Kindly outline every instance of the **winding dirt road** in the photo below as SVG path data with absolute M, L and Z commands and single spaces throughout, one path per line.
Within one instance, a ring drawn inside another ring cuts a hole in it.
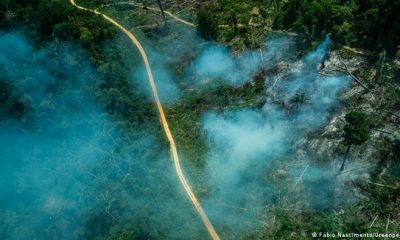
M 70 3 L 77 8 L 86 11 L 99 15 L 117 27 L 125 33 L 136 47 L 139 51 L 146 68 L 147 73 L 149 82 L 153 93 L 158 111 L 160 120 L 165 133 L 170 144 L 170 149 L 176 172 L 183 187 L 185 191 L 204 224 L 210 235 L 213 240 L 218 240 L 220 239 L 212 224 L 208 218 L 200 203 L 193 192 L 186 178 L 180 165 L 180 160 L 178 155 L 177 150 L 176 144 L 170 129 L 161 103 L 159 97 L 147 55 L 144 49 L 140 43 L 134 35 L 116 21 L 110 17 L 96 10 L 89 9 L 78 5 L 75 2 L 75 0 L 70 0 Z

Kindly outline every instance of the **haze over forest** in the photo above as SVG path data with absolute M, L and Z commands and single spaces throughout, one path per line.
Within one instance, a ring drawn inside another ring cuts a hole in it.
M 181 0 L 1 0 L 0 9 L 0 239 L 80 239 L 113 240 L 152 239 L 321 239 L 324 234 L 343 239 L 398 238 L 400 226 L 400 10 L 400 1 L 276 0 L 265 1 L 253 0 L 230 1 L 224 0 L 185 1 Z

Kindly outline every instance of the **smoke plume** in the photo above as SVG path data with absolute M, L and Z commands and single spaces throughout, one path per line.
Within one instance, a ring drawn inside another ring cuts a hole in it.
M 266 205 L 276 204 L 277 199 L 284 196 L 291 202 L 294 183 L 288 186 L 285 182 L 294 180 L 293 171 L 283 172 L 282 166 L 289 165 L 295 159 L 301 157 L 297 150 L 299 141 L 306 138 L 307 134 L 318 129 L 326 122 L 330 110 L 338 104 L 336 100 L 337 94 L 348 86 L 349 79 L 341 75 L 324 76 L 318 73 L 319 67 L 329 48 L 329 36 L 315 51 L 296 61 L 286 61 L 288 65 L 284 73 L 279 72 L 275 75 L 266 77 L 266 104 L 260 109 L 248 108 L 221 113 L 209 112 L 203 115 L 203 128 L 211 142 L 210 151 L 206 157 L 211 192 L 207 202 L 207 208 L 214 219 L 222 225 L 236 231 L 253 229 L 260 221 Z M 332 187 L 325 187 L 335 183 L 327 179 L 324 170 L 312 164 L 312 153 L 303 152 L 311 165 L 303 177 L 306 191 L 311 191 L 309 203 L 313 207 L 317 208 L 323 206 L 329 209 L 328 196 L 323 194 L 332 191 Z M 213 69 L 219 69 L 220 64 L 224 71 L 231 71 L 233 75 L 239 74 L 240 70 L 233 67 L 237 61 L 223 61 L 218 65 L 213 65 Z M 266 44 L 269 52 L 278 53 L 280 49 L 275 45 Z M 217 60 L 215 64 L 227 56 L 221 57 L 225 52 L 219 52 L 213 59 Z M 212 72 L 216 78 L 227 76 L 218 73 Z M 276 173 L 282 170 L 282 179 L 277 178 Z M 245 70 L 243 79 L 249 75 Z M 317 194 L 319 203 L 314 201 Z M 200 70 L 204 66 L 200 60 Z M 300 175 L 300 171 L 295 172 Z

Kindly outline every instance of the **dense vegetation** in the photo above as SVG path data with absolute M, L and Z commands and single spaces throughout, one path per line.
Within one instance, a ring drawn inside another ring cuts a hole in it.
M 233 38 L 237 23 L 242 24 L 244 28 L 241 32 L 245 35 L 249 32 L 248 28 L 253 26 L 292 31 L 299 33 L 306 41 L 311 42 L 316 39 L 322 39 L 327 33 L 331 33 L 333 41 L 342 44 L 348 44 L 362 48 L 379 51 L 385 49 L 389 51 L 393 54 L 398 50 L 398 45 L 400 41 L 400 30 L 399 21 L 400 1 L 387 1 L 383 0 L 375 1 L 351 0 L 352 1 L 329 0 L 304 0 L 282 1 L 274 0 L 265 2 L 256 0 L 246 1 L 241 1 L 219 0 L 215 5 L 205 7 L 200 12 L 200 21 L 209 23 L 216 21 L 220 24 L 230 24 L 230 29 L 224 28 L 220 29 L 227 39 Z M 200 30 L 201 33 L 213 32 L 214 24 L 203 24 L 199 22 Z M 210 20 L 203 20 L 204 16 L 209 16 Z
M 345 117 L 346 123 L 344 126 L 344 137 L 345 145 L 347 145 L 347 148 L 345 156 L 341 167 L 340 170 L 343 171 L 345 166 L 345 162 L 348 154 L 352 145 L 360 145 L 366 141 L 368 141 L 367 140 L 369 136 L 369 127 L 364 113 L 360 112 L 350 111 L 352 112 L 347 113 Z
M 19 30 L 28 35 L 39 43 L 42 41 L 50 40 L 55 38 L 66 41 L 79 41 L 83 47 L 89 49 L 93 55 L 95 60 L 100 60 L 100 44 L 104 41 L 111 38 L 115 35 L 116 31 L 112 26 L 101 20 L 101 17 L 92 15 L 82 11 L 78 11 L 67 1 L 60 1 L 56 0 L 42 1 L 38 0 L 32 1 L 22 1 L 7 0 L 0 3 L 0 25 L 3 30 Z
M 260 42 L 265 40 L 265 30 L 286 30 L 298 33 L 307 48 L 330 32 L 334 42 L 367 49 L 376 52 L 386 50 L 391 57 L 395 57 L 400 41 L 400 1 L 369 1 L 355 0 L 351 1 L 325 0 L 261 1 L 257 0 L 239 1 L 219 0 L 197 10 L 198 32 L 207 40 L 219 41 L 233 45 L 240 49 L 260 47 Z M 98 16 L 81 11 L 77 11 L 65 0 L 2 0 L 0 4 L 0 26 L 2 31 L 18 30 L 31 37 L 37 45 L 48 44 L 54 41 L 60 41 L 77 43 L 87 50 L 101 78 L 96 83 L 97 98 L 107 112 L 130 137 L 129 133 L 131 129 L 150 128 L 163 139 L 154 111 L 153 105 L 127 78 L 129 68 L 128 64 L 137 64 L 139 60 L 117 64 L 125 61 L 119 49 L 111 42 L 116 39 L 117 30 Z M 385 230 L 384 218 L 379 226 L 368 227 L 376 215 L 382 216 L 399 214 L 400 195 L 399 188 L 395 184 L 399 182 L 399 143 L 388 139 L 383 139 L 376 145 L 380 152 L 378 169 L 373 173 L 371 180 L 382 179 L 393 184 L 389 186 L 382 186 L 360 182 L 354 183 L 370 198 L 343 212 L 335 210 L 323 212 L 316 210 L 308 210 L 298 213 L 289 212 L 276 207 L 273 213 L 276 218 L 277 225 L 246 235 L 242 239 L 308 239 L 310 231 L 372 232 Z M 240 107 L 243 103 L 259 109 L 263 104 L 262 100 L 256 98 L 257 94 L 264 91 L 263 76 L 269 73 L 265 69 L 252 82 L 241 87 L 221 86 L 211 90 L 194 91 L 184 95 L 179 104 L 166 107 L 171 122 L 171 126 L 183 154 L 194 165 L 202 169 L 202 155 L 206 149 L 198 124 L 202 112 L 211 108 L 223 111 L 229 107 Z M 109 216 L 102 214 L 94 217 L 88 237 L 100 239 L 163 239 L 163 234 L 158 232 L 146 222 L 124 225 L 111 220 Z M 389 111 L 400 107 L 400 93 L 397 86 L 399 74 L 393 64 L 385 63 L 385 56 L 371 55 L 368 69 L 384 69 L 374 79 L 368 82 L 369 86 L 384 86 L 386 93 L 379 109 Z M 345 147 L 363 144 L 369 139 L 371 125 L 379 124 L 381 120 L 378 116 L 368 116 L 363 113 L 354 111 L 345 116 L 346 124 L 343 130 L 343 135 L 346 140 Z M 29 112 L 29 106 L 23 97 L 0 79 L 0 116 L 23 117 L 24 113 Z M 197 186 L 197 195 L 207 194 L 207 190 Z M 303 95 L 292 102 L 301 103 L 307 101 Z M 147 31 L 149 37 L 158 36 L 156 31 Z M 354 74 L 367 78 L 369 71 Z M 104 45 L 111 46 L 105 54 Z M 373 123 L 366 121 L 370 118 L 377 121 Z M 87 3 L 94 4 L 92 0 Z

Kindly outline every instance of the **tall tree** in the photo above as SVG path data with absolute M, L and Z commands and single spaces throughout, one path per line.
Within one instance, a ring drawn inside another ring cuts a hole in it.
M 212 13 L 212 9 L 211 8 L 206 6 L 200 9 L 197 15 L 198 25 L 198 30 L 200 34 L 204 39 L 209 40 L 215 40 L 217 39 L 218 31 L 218 23 L 216 17 L 215 18 L 216 15 Z
M 369 137 L 369 128 L 365 113 L 363 113 L 354 111 L 350 111 L 352 112 L 347 113 L 345 117 L 346 123 L 344 127 L 344 132 L 345 144 L 347 147 L 347 149 L 341 166 L 340 171 L 344 171 L 345 163 L 352 145 L 360 145 L 366 141 Z

